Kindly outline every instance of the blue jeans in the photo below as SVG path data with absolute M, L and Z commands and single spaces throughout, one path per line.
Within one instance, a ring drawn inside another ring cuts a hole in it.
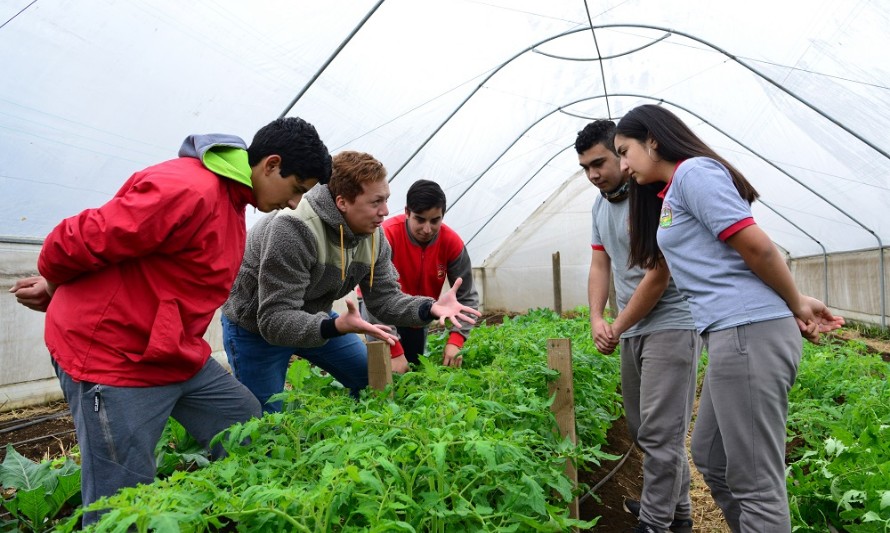
M 367 348 L 357 334 L 347 334 L 329 339 L 323 346 L 311 348 L 286 347 L 269 344 L 263 337 L 242 328 L 223 315 L 222 322 L 224 347 L 234 376 L 254 394 L 262 406 L 264 412 L 281 412 L 282 402 L 267 402 L 271 396 L 283 391 L 285 379 L 291 356 L 295 354 L 326 371 L 357 397 L 360 391 L 368 385 Z M 331 311 L 331 319 L 339 315 Z

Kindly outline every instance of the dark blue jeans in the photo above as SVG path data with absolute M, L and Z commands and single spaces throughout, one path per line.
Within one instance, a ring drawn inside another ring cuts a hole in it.
M 272 345 L 260 336 L 233 323 L 223 314 L 222 319 L 224 347 L 234 376 L 254 394 L 262 406 L 264 412 L 279 412 L 282 408 L 282 402 L 267 402 L 272 395 L 282 392 L 291 356 L 295 354 L 326 371 L 344 386 L 355 396 L 368 385 L 367 348 L 357 334 L 348 334 L 329 339 L 323 346 L 311 348 L 287 347 Z M 332 311 L 329 316 L 335 318 L 339 315 Z

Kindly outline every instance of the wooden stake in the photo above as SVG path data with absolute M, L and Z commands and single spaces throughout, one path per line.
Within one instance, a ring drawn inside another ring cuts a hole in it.
M 554 295 L 554 308 L 555 312 L 561 315 L 562 313 L 561 275 L 561 269 L 560 254 L 557 250 L 552 256 L 553 285 Z
M 577 439 L 575 419 L 571 343 L 570 339 L 549 339 L 547 344 L 548 350 L 548 367 L 559 372 L 559 378 L 548 385 L 551 396 L 555 393 L 555 398 L 551 408 L 555 415 L 561 436 L 570 438 L 572 443 L 577 444 Z M 566 463 L 566 474 L 573 483 L 573 487 L 577 487 L 578 482 L 577 469 L 571 460 Z M 570 518 L 579 518 L 579 502 L 576 497 L 570 505 Z
M 368 368 L 369 386 L 376 390 L 384 390 L 387 386 L 393 384 L 392 376 L 391 357 L 388 344 L 382 341 L 374 341 L 367 343 L 368 353 Z

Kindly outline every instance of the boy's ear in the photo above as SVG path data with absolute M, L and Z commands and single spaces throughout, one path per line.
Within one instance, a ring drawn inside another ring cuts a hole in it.
M 276 170 L 280 169 L 281 161 L 281 157 L 276 154 L 272 154 L 265 157 L 261 162 L 264 172 L 268 174 L 274 173 Z
M 347 202 L 345 198 L 341 195 L 337 195 L 335 199 L 335 204 L 340 211 L 345 213 L 345 212 L 347 208 Z

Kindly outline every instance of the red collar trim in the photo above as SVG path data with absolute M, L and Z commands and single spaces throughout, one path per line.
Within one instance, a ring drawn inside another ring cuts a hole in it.
M 673 172 L 670 179 L 666 185 L 657 195 L 661 199 L 663 200 L 667 193 L 673 181 L 674 176 L 678 168 L 685 160 L 685 159 L 677 162 Z

